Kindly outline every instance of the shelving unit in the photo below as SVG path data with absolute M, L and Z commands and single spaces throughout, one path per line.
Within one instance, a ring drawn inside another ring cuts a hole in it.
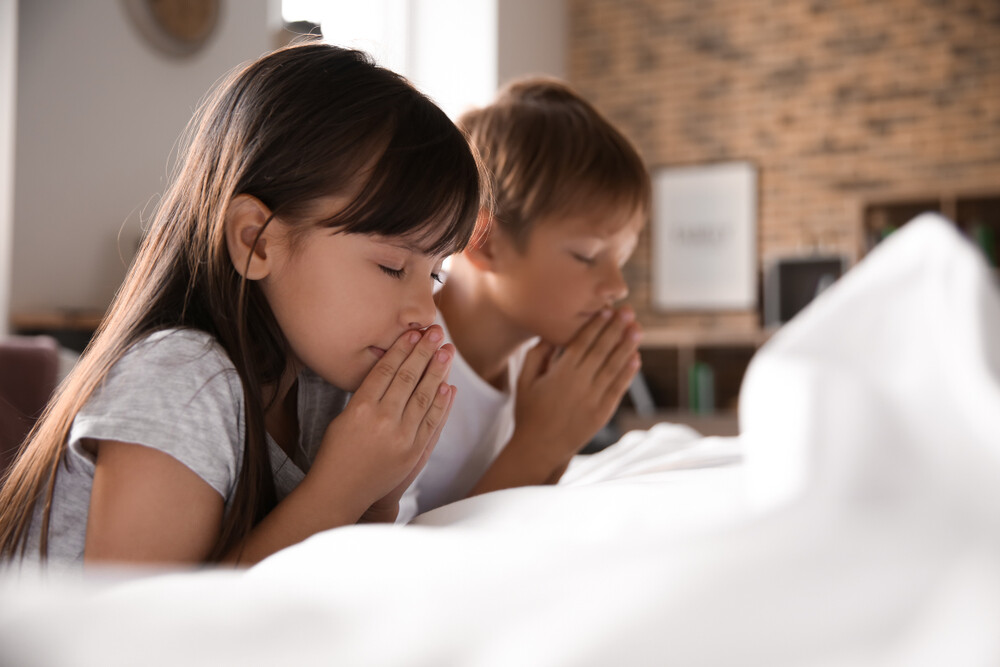
M 22 335 L 34 335 L 43 334 L 53 336 L 62 346 L 81 353 L 98 327 L 103 317 L 103 313 L 95 311 L 60 310 L 56 311 L 16 312 L 11 315 L 10 326 L 14 333 Z
M 640 351 L 643 359 L 643 376 L 656 407 L 654 411 L 638 412 L 627 397 L 614 420 L 620 431 L 648 428 L 661 421 L 688 424 L 704 435 L 738 435 L 737 402 L 742 378 L 753 355 L 777 330 L 777 326 L 766 328 L 720 329 L 705 328 L 693 329 L 666 328 L 646 330 Z M 992 191 L 959 191 L 886 193 L 862 204 L 858 257 L 862 257 L 886 237 L 923 212 L 932 211 L 940 213 L 955 223 L 982 251 L 995 268 L 997 279 L 1000 284 L 1000 268 L 996 268 L 1000 259 L 1000 190 Z M 689 387 L 689 370 L 698 362 L 706 362 L 714 371 L 715 410 L 706 414 L 692 410 Z
M 940 213 L 955 223 L 959 229 L 980 247 L 993 267 L 997 269 L 1000 258 L 1000 191 L 987 192 L 977 191 L 973 192 L 944 192 L 928 194 L 903 194 L 884 197 L 867 202 L 863 208 L 860 256 L 864 255 L 890 234 L 921 213 L 930 211 Z
M 704 435 L 734 435 L 738 434 L 737 403 L 740 385 L 749 362 L 756 350 L 774 333 L 774 329 L 684 329 L 660 328 L 645 331 L 640 351 L 643 361 L 643 377 L 656 406 L 653 413 L 639 413 L 628 399 L 615 417 L 619 431 L 648 428 L 661 421 L 687 424 Z M 699 362 L 707 364 L 714 371 L 714 409 L 707 412 L 692 411 L 689 381 L 690 370 Z

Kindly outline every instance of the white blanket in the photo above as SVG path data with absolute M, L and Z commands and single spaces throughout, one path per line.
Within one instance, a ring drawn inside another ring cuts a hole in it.
M 741 393 L 741 435 L 737 438 L 701 438 L 688 428 L 667 424 L 632 434 L 602 453 L 576 459 L 559 486 L 507 490 L 455 503 L 423 515 L 412 526 L 358 526 L 329 531 L 283 551 L 245 572 L 170 573 L 122 581 L 50 576 L 48 584 L 8 575 L 0 591 L 0 664 L 7 665 L 728 665 L 1000 665 L 1000 300 L 993 278 L 976 252 L 946 221 L 926 216 L 905 226 L 776 335 L 754 358 Z

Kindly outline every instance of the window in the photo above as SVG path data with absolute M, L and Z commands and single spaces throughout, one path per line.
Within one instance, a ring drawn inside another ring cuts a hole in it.
M 433 98 L 450 117 L 455 118 L 469 107 L 487 104 L 494 96 L 497 86 L 497 0 L 312 0 L 282 0 L 282 17 L 286 25 L 304 21 L 318 25 L 325 42 L 365 50 L 380 64 L 407 77 L 423 92 Z

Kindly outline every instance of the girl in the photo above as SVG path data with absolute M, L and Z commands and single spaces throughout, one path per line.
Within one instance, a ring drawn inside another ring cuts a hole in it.
M 233 73 L 206 102 L 190 126 L 188 147 L 133 265 L 97 335 L 32 432 L 0 489 L 0 557 L 86 562 L 251 563 L 321 530 L 362 520 L 393 521 L 403 491 L 421 469 L 449 412 L 455 389 L 444 382 L 453 352 L 435 325 L 432 288 L 443 258 L 469 242 L 479 206 L 479 171 L 465 140 L 444 113 L 397 75 L 374 65 L 363 53 L 310 42 L 279 50 Z

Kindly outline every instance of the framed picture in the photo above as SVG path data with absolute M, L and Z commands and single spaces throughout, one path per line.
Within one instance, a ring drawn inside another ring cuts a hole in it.
M 663 310 L 749 310 L 757 308 L 757 168 L 747 161 L 655 170 L 653 176 L 652 255 L 652 299 L 654 307 Z

